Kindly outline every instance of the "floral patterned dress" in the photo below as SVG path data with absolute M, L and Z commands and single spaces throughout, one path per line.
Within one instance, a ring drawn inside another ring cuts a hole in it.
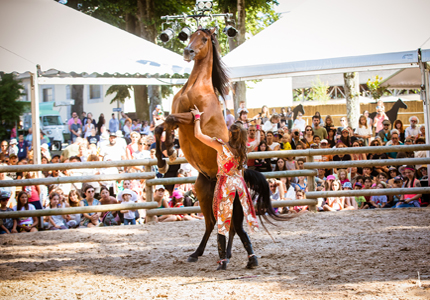
M 252 233 L 258 229 L 258 224 L 252 200 L 240 170 L 238 170 L 239 163 L 231 151 L 222 140 L 216 138 L 212 138 L 222 144 L 223 151 L 222 154 L 218 153 L 217 157 L 218 169 L 217 178 L 218 178 L 215 190 L 213 205 L 214 216 L 217 221 L 218 233 L 228 237 L 233 213 L 233 203 L 237 192 L 243 211 L 244 217 Z

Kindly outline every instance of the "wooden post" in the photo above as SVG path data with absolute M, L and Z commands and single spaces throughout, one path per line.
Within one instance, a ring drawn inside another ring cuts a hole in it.
M 315 176 L 313 175 L 308 175 L 307 178 L 307 184 L 308 192 L 312 192 L 315 191 Z M 314 205 L 309 205 L 309 210 L 312 212 L 317 212 L 316 203 L 312 204 Z M 309 162 L 313 162 L 314 160 L 312 155 L 309 155 L 307 161 Z
M 149 202 L 153 202 L 153 190 L 152 185 L 150 185 L 146 184 L 146 201 Z M 147 210 L 146 220 L 146 224 L 154 224 L 156 223 L 154 215 L 149 215 Z M 146 165 L 145 168 L 145 172 L 151 172 L 151 167 L 150 165 Z

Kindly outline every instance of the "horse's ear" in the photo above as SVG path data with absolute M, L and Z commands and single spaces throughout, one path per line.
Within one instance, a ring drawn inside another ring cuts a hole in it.
M 213 35 L 215 33 L 216 29 L 216 27 L 212 27 L 210 30 L 211 35 Z

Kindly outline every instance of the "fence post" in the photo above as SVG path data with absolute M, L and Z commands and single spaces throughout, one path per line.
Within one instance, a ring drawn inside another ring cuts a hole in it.
M 153 198 L 153 190 L 152 185 L 146 185 L 146 200 L 147 202 L 151 202 L 154 201 Z M 152 215 L 150 215 L 146 214 L 146 224 L 151 224 L 155 223 L 155 217 Z M 145 165 L 145 172 L 151 172 L 152 165 Z
M 307 176 L 307 187 L 309 192 L 311 191 L 315 191 L 315 179 L 314 175 L 309 175 L 311 176 Z M 316 212 L 317 210 L 317 209 L 316 205 L 311 205 L 310 204 L 309 209 L 312 212 Z M 309 155 L 307 158 L 307 162 L 314 162 L 314 159 L 312 155 Z

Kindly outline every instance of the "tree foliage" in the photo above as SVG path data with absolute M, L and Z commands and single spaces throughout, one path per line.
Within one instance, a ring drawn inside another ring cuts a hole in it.
M 120 101 L 118 102 L 124 103 L 127 98 L 131 98 L 130 91 L 132 87 L 129 85 L 111 85 L 106 92 L 105 96 L 112 95 L 110 94 L 115 94 L 114 98 L 111 100 L 110 104 L 114 103 L 116 101 Z
M 1 76 L 0 87 L 0 119 L 1 123 L 0 130 L 0 135 L 1 139 L 8 139 L 10 136 L 10 132 L 13 127 L 19 122 L 20 116 L 24 113 L 26 102 L 18 101 L 23 94 L 24 87 L 21 85 L 20 81 L 16 80 L 13 74 L 4 74 Z
M 328 91 L 329 91 L 329 85 L 326 83 L 322 82 L 319 76 L 317 76 L 317 79 L 315 83 L 314 81 L 312 85 L 311 98 L 313 99 L 321 102 L 325 104 L 330 98 Z
M 376 75 L 375 77 L 371 78 L 368 79 L 367 83 L 367 87 L 368 87 L 373 99 L 377 100 L 381 98 L 387 91 L 387 88 L 389 87 L 385 87 L 381 86 L 383 78 Z

